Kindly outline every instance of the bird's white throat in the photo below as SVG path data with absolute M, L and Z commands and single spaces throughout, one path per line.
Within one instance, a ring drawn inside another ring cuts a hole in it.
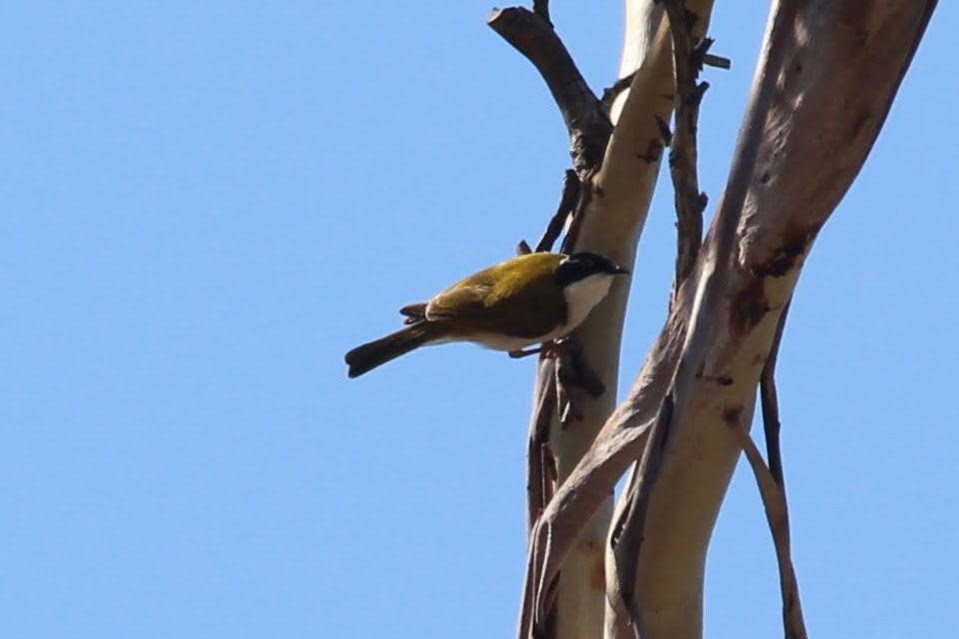
M 583 279 L 567 285 L 563 290 L 567 305 L 567 319 L 563 333 L 564 334 L 581 323 L 595 306 L 607 295 L 613 279 L 612 275 L 603 273 L 591 275 Z

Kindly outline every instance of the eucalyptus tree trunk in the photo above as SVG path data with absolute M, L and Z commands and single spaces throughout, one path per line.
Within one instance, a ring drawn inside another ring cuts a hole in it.
M 759 381 L 783 328 L 784 313 L 816 236 L 860 170 L 881 127 L 935 5 L 935 0 L 773 0 L 750 100 L 724 194 L 704 241 L 697 225 L 685 226 L 681 215 L 676 281 L 667 319 L 624 402 L 615 407 L 620 344 L 629 286 L 621 281 L 575 333 L 583 364 L 599 379 L 601 393 L 563 382 L 559 361 L 542 359 L 537 373 L 530 440 L 530 520 L 529 555 L 518 637 L 696 639 L 701 637 L 705 557 L 711 533 L 734 468 L 745 446 L 751 462 L 762 467 L 747 436 Z M 589 90 L 552 28 L 547 2 L 535 1 L 533 11 L 514 9 L 493 12 L 489 24 L 534 63 L 552 90 L 569 129 L 574 169 L 582 190 L 571 221 L 568 248 L 597 251 L 628 267 L 633 264 L 668 135 L 663 129 L 677 103 L 691 102 L 689 88 L 673 84 L 682 75 L 679 34 L 665 15 L 685 16 L 686 50 L 702 42 L 713 6 L 709 0 L 627 0 L 625 39 L 620 68 L 622 94 L 602 102 Z M 795 579 L 788 566 L 788 536 L 776 540 L 782 554 L 785 634 L 805 637 Z M 695 124 L 675 143 L 695 167 Z M 614 511 L 613 485 L 632 466 L 632 476 Z

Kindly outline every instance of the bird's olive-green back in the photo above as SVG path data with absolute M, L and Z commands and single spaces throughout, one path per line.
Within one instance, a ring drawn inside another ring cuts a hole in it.
M 552 253 L 533 253 L 516 257 L 478 272 L 463 279 L 439 294 L 430 301 L 426 310 L 427 319 L 438 322 L 447 321 L 454 325 L 453 333 L 463 336 L 481 333 L 492 333 L 533 338 L 547 334 L 566 319 L 566 304 L 563 292 L 554 279 L 554 270 L 566 256 Z

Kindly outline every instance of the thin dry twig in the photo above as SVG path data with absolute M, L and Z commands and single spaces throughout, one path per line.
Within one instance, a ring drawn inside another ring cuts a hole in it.
M 769 527 L 773 536 L 780 578 L 784 631 L 787 639 L 805 639 L 806 631 L 801 606 L 798 582 L 791 557 L 788 509 L 780 444 L 780 421 L 778 397 L 775 381 L 775 370 L 790 303 L 786 303 L 780 316 L 770 351 L 760 378 L 760 391 L 768 465 L 764 464 L 750 437 L 744 431 L 739 439 L 746 439 L 748 443 L 744 447 L 755 475 L 762 497 Z
M 608 115 L 613 103 L 620 94 L 631 86 L 634 77 L 637 72 L 633 71 L 625 76 L 616 80 L 612 85 L 604 90 L 600 99 L 604 110 Z
M 593 195 L 593 182 L 597 169 L 589 169 L 582 174 L 579 180 L 580 184 L 578 192 L 579 197 L 571 218 L 570 223 L 561 246 L 562 253 L 571 254 L 575 249 L 581 227 Z
M 727 70 L 731 68 L 731 60 L 728 58 L 712 54 L 705 54 L 703 60 L 704 65 L 716 68 Z
M 551 465 L 549 448 L 549 430 L 552 414 L 556 409 L 556 394 L 549 392 L 536 393 L 538 403 L 534 411 L 536 418 L 531 420 L 528 438 L 527 459 L 527 501 L 528 511 L 527 532 L 531 531 L 543 508 L 552 496 L 553 488 L 549 469 Z
M 778 397 L 775 379 L 775 371 L 781 341 L 790 305 L 786 304 L 778 322 L 771 350 L 763 369 L 760 379 L 760 392 L 764 430 L 764 435 L 767 453 L 766 457 L 770 472 L 781 490 L 785 491 L 785 486 L 780 443 L 780 426 Z
M 773 538 L 780 576 L 780 581 L 783 604 L 783 625 L 786 639 L 807 639 L 807 634 L 801 608 L 798 583 L 791 557 L 788 512 L 786 497 L 763 460 L 760 452 L 742 425 L 737 424 L 733 428 L 756 478 L 770 530 Z
M 697 19 L 694 13 L 687 11 L 685 0 L 664 0 L 663 4 L 669 20 L 672 37 L 675 77 L 675 130 L 670 148 L 669 162 L 671 178 L 674 185 L 674 200 L 677 217 L 677 252 L 673 293 L 674 300 L 679 287 L 691 273 L 702 242 L 703 215 L 707 202 L 707 196 L 699 190 L 697 162 L 697 125 L 700 102 L 708 84 L 697 80 L 703 59 L 712 41 L 706 37 L 694 46 L 692 40 L 693 28 Z
M 579 178 L 575 170 L 567 169 L 565 173 L 561 199 L 556 211 L 536 246 L 536 252 L 550 251 L 563 229 L 569 216 L 574 213 L 580 199 L 581 185 Z
M 621 78 L 617 79 L 612 85 L 604 90 L 600 100 L 607 115 L 611 108 L 613 103 L 620 94 L 631 86 L 635 71 Z M 727 70 L 731 68 L 731 59 L 708 53 L 703 53 L 701 64 L 703 65 Z

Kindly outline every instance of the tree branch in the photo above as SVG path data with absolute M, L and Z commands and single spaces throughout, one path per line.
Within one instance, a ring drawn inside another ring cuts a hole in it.
M 727 70 L 731 68 L 731 59 L 708 53 L 703 56 L 703 65 Z
M 637 592 L 649 637 L 695 638 L 701 632 L 701 595 L 705 552 L 712 527 L 741 447 L 734 433 L 718 424 L 748 423 L 763 362 L 768 355 L 781 311 L 789 299 L 816 235 L 858 172 L 879 131 L 936 2 L 860 0 L 785 0 L 775 4 L 742 140 L 759 139 L 754 165 L 744 153 L 738 153 L 725 198 L 691 276 L 681 288 L 666 324 L 643 367 L 633 389 L 549 503 L 535 529 L 529 555 L 527 589 L 535 594 L 534 618 L 542 619 L 542 604 L 564 557 L 598 504 L 604 503 L 621 472 L 638 457 L 671 387 L 675 387 L 670 446 L 650 500 L 638 570 Z M 604 171 L 608 169 L 621 131 L 618 126 L 608 149 Z M 743 206 L 735 206 L 742 183 L 747 187 Z M 623 118 L 636 91 L 629 91 Z M 760 98 L 772 86 L 770 102 Z
M 706 194 L 699 191 L 697 161 L 697 122 L 702 95 L 708 86 L 705 82 L 697 84 L 697 79 L 703 58 L 712 40 L 702 38 L 694 48 L 692 30 L 697 20 L 696 14 L 687 11 L 684 0 L 664 0 L 663 4 L 669 20 L 672 38 L 675 76 L 676 128 L 670 149 L 669 166 L 674 188 L 674 200 L 677 217 L 677 254 L 675 272 L 674 294 L 678 292 L 679 286 L 691 273 L 701 245 L 703 224 L 702 215 L 707 203 Z
M 775 372 L 780 345 L 782 338 L 788 313 L 790 301 L 783 310 L 773 340 L 772 346 L 761 375 L 760 382 L 760 392 L 768 466 L 772 475 L 780 489 L 785 493 L 785 486 L 780 443 L 780 425 L 778 397 L 775 379 Z
M 602 109 L 598 99 L 589 87 L 562 41 L 547 18 L 543 17 L 542 11 L 534 12 L 522 7 L 513 7 L 504 9 L 494 9 L 487 18 L 487 24 L 528 59 L 536 68 L 545 81 L 562 115 L 570 137 L 571 154 L 576 171 L 582 176 L 585 171 L 599 168 L 613 125 Z
M 536 252 L 550 251 L 563 229 L 569 216 L 574 214 L 582 192 L 580 180 L 575 171 L 567 169 L 565 173 L 561 198 L 560 202 L 543 235 L 536 246 Z
M 733 424 L 733 429 L 752 469 L 757 482 L 766 515 L 769 528 L 773 538 L 779 572 L 783 610 L 784 636 L 788 639 L 807 639 L 807 633 L 802 612 L 798 583 L 791 557 L 788 511 L 785 493 L 777 483 L 751 438 L 742 426 Z
M 779 440 L 780 424 L 778 400 L 775 382 L 775 369 L 790 303 L 787 303 L 780 316 L 769 354 L 760 377 L 760 388 L 764 428 L 767 450 L 768 467 L 763 461 L 750 436 L 741 426 L 737 427 L 737 435 L 755 476 L 774 543 L 780 578 L 784 630 L 786 639 L 806 639 L 807 635 L 801 607 L 799 586 L 791 556 L 789 518 Z
M 553 482 L 548 469 L 555 463 L 550 460 L 552 455 L 549 451 L 549 429 L 557 403 L 556 394 L 548 389 L 534 395 L 540 403 L 534 409 L 535 419 L 531 420 L 528 438 L 527 459 L 527 504 L 528 508 L 527 531 L 528 535 L 541 514 L 546 503 L 553 497 Z

